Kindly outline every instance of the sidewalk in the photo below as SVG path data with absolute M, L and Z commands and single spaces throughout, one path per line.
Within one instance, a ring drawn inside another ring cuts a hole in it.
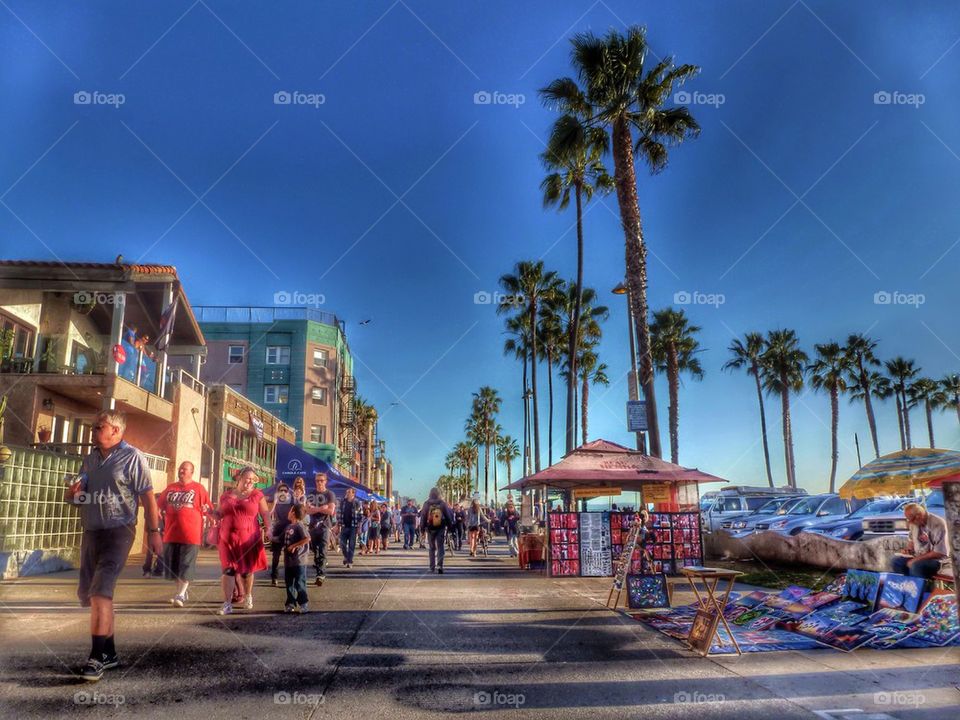
M 139 562 L 132 558 L 117 590 L 117 647 L 124 665 L 91 686 L 74 677 L 89 651 L 88 614 L 75 602 L 76 571 L 0 583 L 0 718 L 74 717 L 92 705 L 102 715 L 211 720 L 218 718 L 431 718 L 478 711 L 491 718 L 729 718 L 765 720 L 818 717 L 812 712 L 854 708 L 862 712 L 819 717 L 883 718 L 946 718 L 960 715 L 960 649 L 837 652 L 830 649 L 699 659 L 670 639 L 604 607 L 610 579 L 555 579 L 519 571 L 499 540 L 489 558 L 451 557 L 442 576 L 426 574 L 426 551 L 392 549 L 377 557 L 358 557 L 353 569 L 345 569 L 334 554 L 324 587 L 309 587 L 311 614 L 300 616 L 281 615 L 284 591 L 257 580 L 254 609 L 223 617 L 214 614 L 221 602 L 215 553 L 205 551 L 187 608 L 171 607 L 172 583 L 140 577 Z M 692 595 L 679 591 L 675 603 L 692 602 Z

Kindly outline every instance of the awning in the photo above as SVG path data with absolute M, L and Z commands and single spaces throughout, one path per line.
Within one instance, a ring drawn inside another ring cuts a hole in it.
M 943 479 L 960 473 L 960 452 L 950 450 L 927 448 L 915 448 L 886 455 L 870 462 L 857 471 L 839 490 L 840 496 L 846 499 L 855 498 L 862 499 L 871 498 L 881 495 L 905 495 L 916 489 L 925 489 L 935 483 L 939 484 Z
M 549 487 L 564 490 L 588 487 L 593 488 L 620 488 L 626 492 L 642 491 L 644 485 L 652 483 L 693 483 L 728 482 L 724 479 L 695 469 L 682 467 L 602 439 L 584 444 L 562 458 L 559 462 L 537 473 L 520 479 L 506 486 L 503 490 L 521 490 L 527 487 Z
M 334 469 L 325 461 L 285 440 L 277 438 L 277 482 L 263 492 L 271 498 L 277 486 L 281 481 L 291 487 L 295 477 L 304 477 L 306 493 L 316 492 L 315 473 L 326 473 L 328 480 L 327 487 L 339 497 L 343 497 L 346 488 L 355 488 L 357 499 L 368 500 L 374 497 L 371 489 L 344 476 Z

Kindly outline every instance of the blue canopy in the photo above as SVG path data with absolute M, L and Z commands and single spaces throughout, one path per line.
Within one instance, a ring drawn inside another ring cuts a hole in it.
M 364 501 L 374 498 L 372 490 L 342 475 L 325 461 L 282 439 L 278 439 L 277 444 L 276 469 L 277 483 L 264 491 L 265 496 L 272 497 L 278 485 L 282 482 L 291 488 L 295 477 L 303 477 L 307 494 L 316 493 L 315 474 L 322 472 L 328 476 L 327 489 L 332 491 L 338 498 L 342 498 L 347 488 L 355 489 L 357 498 Z

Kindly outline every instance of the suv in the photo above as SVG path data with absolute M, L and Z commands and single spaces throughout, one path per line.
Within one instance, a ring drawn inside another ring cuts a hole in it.
M 785 496 L 769 499 L 759 508 L 751 512 L 734 514 L 721 522 L 721 529 L 730 532 L 742 530 L 747 527 L 747 523 L 755 522 L 762 517 L 768 517 L 776 514 L 778 510 L 788 503 L 797 499 L 803 496 Z
M 746 486 L 731 486 L 723 489 L 705 503 L 701 502 L 702 527 L 704 532 L 714 532 L 720 529 L 722 522 L 733 517 L 750 513 L 758 509 L 774 497 L 785 495 L 795 495 L 802 491 L 790 488 L 751 487 Z
M 737 538 L 743 538 L 756 532 L 758 525 L 763 525 L 765 530 L 769 527 L 769 523 L 785 517 L 788 512 L 798 504 L 806 500 L 807 496 L 791 497 L 774 511 L 769 512 L 750 514 L 752 515 L 734 521 L 734 525 L 739 527 L 732 527 L 730 531 L 732 537 Z
M 856 541 L 863 535 L 863 518 L 900 510 L 909 500 L 901 498 L 878 498 L 869 502 L 842 518 L 838 519 L 834 518 L 819 522 L 803 529 L 804 532 L 819 534 L 838 539 Z
M 794 503 L 786 513 L 778 518 L 759 522 L 754 525 L 755 532 L 769 530 L 786 535 L 796 535 L 806 527 L 831 519 L 838 520 L 850 513 L 848 502 L 834 493 L 826 493 L 820 495 L 810 496 Z
M 901 536 L 905 537 L 909 535 L 906 519 L 903 514 L 902 507 L 883 513 L 874 514 L 862 519 L 862 540 L 866 540 L 879 537 Z M 941 517 L 945 517 L 944 499 L 942 490 L 938 489 L 930 492 L 926 497 L 908 498 L 905 502 L 917 502 L 925 505 L 928 511 Z

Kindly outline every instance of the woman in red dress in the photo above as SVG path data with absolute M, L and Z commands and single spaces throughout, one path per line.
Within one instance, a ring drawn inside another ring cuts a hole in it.
M 221 584 L 224 602 L 218 614 L 225 615 L 231 613 L 235 584 L 241 595 L 245 596 L 245 609 L 253 609 L 252 590 L 255 572 L 267 569 L 267 561 L 261 527 L 256 520 L 258 515 L 263 519 L 265 528 L 270 511 L 269 504 L 261 491 L 253 486 L 257 477 L 253 468 L 245 467 L 238 474 L 235 487 L 224 492 L 221 496 L 217 512 L 221 519 L 218 548 L 222 569 Z

